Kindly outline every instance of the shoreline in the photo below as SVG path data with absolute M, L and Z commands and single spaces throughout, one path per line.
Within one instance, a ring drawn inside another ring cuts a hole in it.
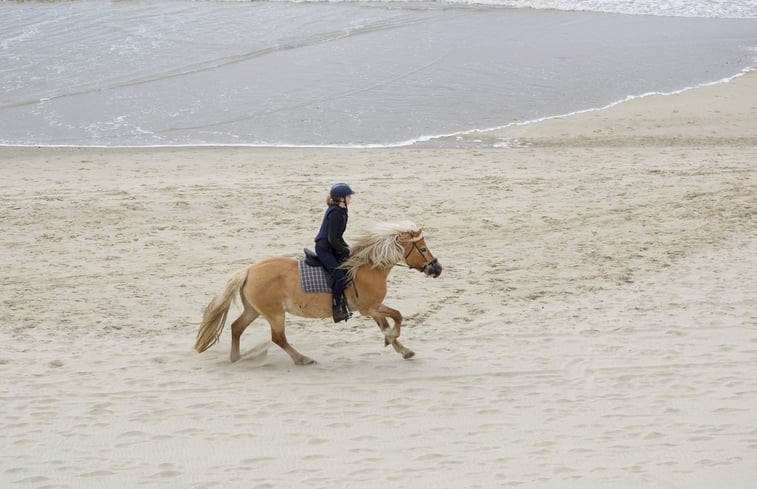
M 728 79 L 666 94 L 653 93 L 618 102 L 599 109 L 590 109 L 562 116 L 551 117 L 531 123 L 515 124 L 487 131 L 471 133 L 454 138 L 460 141 L 481 140 L 491 145 L 532 144 L 543 146 L 576 145 L 645 146 L 655 141 L 666 141 L 666 144 L 695 145 L 704 143 L 726 145 L 753 145 L 757 143 L 757 70 L 751 69 Z M 607 125 L 602 111 L 610 110 L 616 114 L 611 124 Z M 645 118 L 644 110 L 650 106 L 655 107 L 654 113 Z M 712 120 L 698 120 L 703 110 Z M 650 104 L 644 104 L 648 99 L 653 99 Z
M 637 95 L 629 95 L 625 98 L 600 107 L 583 109 L 565 114 L 547 116 L 531 120 L 519 122 L 513 122 L 500 126 L 484 129 L 473 129 L 452 133 L 429 136 L 425 135 L 406 141 L 383 145 L 376 144 L 364 145 L 276 145 L 254 144 L 196 144 L 174 145 L 119 146 L 77 145 L 44 145 L 26 144 L 22 145 L 8 144 L 0 144 L 0 148 L 53 148 L 124 149 L 155 149 L 166 148 L 173 149 L 214 148 L 242 148 L 279 149 L 328 149 L 351 150 L 413 148 L 433 148 L 437 144 L 451 141 L 464 142 L 468 146 L 480 139 L 484 141 L 491 140 L 490 135 L 508 131 L 536 124 L 599 112 L 649 97 L 664 97 L 673 96 L 700 89 L 730 83 L 743 77 L 755 77 L 757 72 L 757 65 L 744 68 L 737 74 L 717 80 L 683 88 L 669 92 L 649 92 Z M 496 142 L 480 145 L 481 148 L 494 147 L 508 147 L 507 142 Z M 443 147 L 455 147 L 454 143 L 441 146 Z
M 449 135 L 432 137 L 431 139 L 442 139 L 461 136 L 486 135 L 484 134 L 499 132 L 540 123 L 593 113 L 610 109 L 648 97 L 664 96 L 672 96 L 682 94 L 690 91 L 708 87 L 714 87 L 723 84 L 727 84 L 742 77 L 749 76 L 754 77 L 757 70 L 757 66 L 754 66 L 745 68 L 740 72 L 732 76 L 715 81 L 702 83 L 694 86 L 685 87 L 671 92 L 652 92 L 636 95 L 630 95 L 623 99 L 611 103 L 601 107 L 584 109 L 565 114 L 544 117 L 538 119 L 521 122 L 515 122 L 502 126 L 479 130 L 477 129 Z

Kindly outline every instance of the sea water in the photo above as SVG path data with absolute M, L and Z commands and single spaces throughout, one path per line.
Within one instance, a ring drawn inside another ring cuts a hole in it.
M 433 143 L 434 137 L 497 127 L 595 108 L 651 92 L 668 93 L 733 77 L 757 65 L 757 0 L 500 0 L 429 2 L 221 1 L 160 0 L 123 2 L 0 2 L 0 145 L 150 146 L 225 145 L 375 147 Z

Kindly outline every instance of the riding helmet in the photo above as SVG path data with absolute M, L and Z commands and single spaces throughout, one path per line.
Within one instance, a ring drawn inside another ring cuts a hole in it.
M 346 183 L 337 183 L 332 186 L 330 191 L 330 195 L 332 199 L 337 200 L 344 198 L 355 193 Z

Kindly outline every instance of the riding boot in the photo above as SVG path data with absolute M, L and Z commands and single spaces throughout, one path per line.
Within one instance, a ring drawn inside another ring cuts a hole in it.
M 349 311 L 344 301 L 338 301 L 334 300 L 332 304 L 332 309 L 333 319 L 335 323 L 348 320 L 352 315 Z

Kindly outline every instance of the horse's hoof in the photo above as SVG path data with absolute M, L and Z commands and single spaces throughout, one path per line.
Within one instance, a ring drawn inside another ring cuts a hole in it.
M 416 354 L 412 351 L 408 351 L 403 354 L 403 359 L 411 359 Z
M 315 360 L 312 359 L 308 357 L 303 357 L 299 363 L 297 364 L 300 365 L 311 365 L 316 363 Z

